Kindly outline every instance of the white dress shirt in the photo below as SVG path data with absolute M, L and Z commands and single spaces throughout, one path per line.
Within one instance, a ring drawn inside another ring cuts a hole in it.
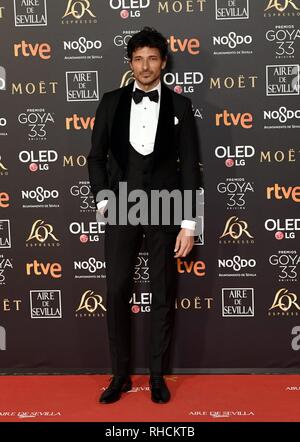
M 158 102 L 152 101 L 147 96 L 142 98 L 142 101 L 135 103 L 133 99 L 131 100 L 130 121 L 130 129 L 129 140 L 133 148 L 142 155 L 147 155 L 153 152 L 159 115 L 161 91 L 161 81 L 156 86 L 147 92 L 158 89 L 159 98 Z M 194 230 L 196 225 L 195 221 L 187 220 L 182 220 L 180 227 Z M 99 210 L 107 205 L 107 200 L 103 200 L 97 203 L 97 209 Z M 134 80 L 133 91 L 138 87 Z

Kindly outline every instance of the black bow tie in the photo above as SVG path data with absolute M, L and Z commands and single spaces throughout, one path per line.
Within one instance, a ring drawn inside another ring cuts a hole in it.
M 145 97 L 150 97 L 148 98 L 152 101 L 158 102 L 159 98 L 159 94 L 157 89 L 149 92 L 146 92 L 137 88 L 132 93 L 132 97 L 135 103 L 137 104 L 141 102 L 144 96 Z

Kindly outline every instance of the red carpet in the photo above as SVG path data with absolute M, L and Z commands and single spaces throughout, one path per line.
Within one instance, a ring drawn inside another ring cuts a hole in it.
M 77 421 L 86 422 L 127 422 L 205 422 L 209 421 L 244 422 L 300 422 L 300 375 L 183 375 L 166 377 L 172 394 L 171 401 L 167 404 L 155 404 L 151 403 L 147 376 L 133 376 L 134 387 L 132 391 L 124 394 L 118 403 L 107 405 L 98 404 L 98 398 L 109 380 L 107 375 L 67 375 L 63 376 L 0 376 L 0 422 L 24 421 L 71 422 Z

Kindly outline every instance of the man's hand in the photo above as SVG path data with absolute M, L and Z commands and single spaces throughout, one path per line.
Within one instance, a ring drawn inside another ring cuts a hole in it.
M 189 229 L 181 228 L 181 229 L 178 235 L 177 235 L 175 247 L 174 251 L 175 253 L 174 257 L 176 258 L 181 257 L 185 257 L 189 254 L 193 247 L 194 243 L 194 241 L 193 230 Z

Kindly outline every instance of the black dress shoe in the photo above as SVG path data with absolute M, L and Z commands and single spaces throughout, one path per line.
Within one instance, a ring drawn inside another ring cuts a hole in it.
M 105 404 L 112 403 L 117 401 L 120 399 L 122 392 L 126 392 L 131 390 L 132 388 L 132 382 L 130 377 L 128 376 L 113 376 L 113 377 L 110 384 L 106 390 L 104 391 L 100 397 L 99 402 Z
M 156 403 L 167 403 L 170 399 L 170 393 L 168 388 L 164 380 L 163 376 L 155 376 L 151 375 L 150 378 L 150 383 L 149 381 L 151 392 L 151 400 Z

